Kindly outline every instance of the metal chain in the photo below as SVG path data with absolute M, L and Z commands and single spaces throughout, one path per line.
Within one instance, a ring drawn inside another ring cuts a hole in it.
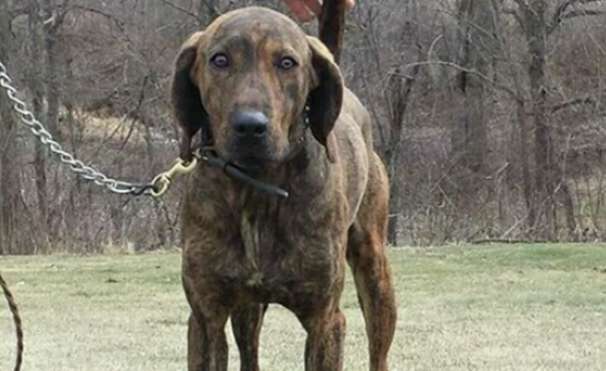
M 12 80 L 7 73 L 5 65 L 0 61 L 0 87 L 4 88 L 9 99 L 13 104 L 13 108 L 19 115 L 20 121 L 29 128 L 32 133 L 54 154 L 58 157 L 60 162 L 69 166 L 70 170 L 75 173 L 84 180 L 91 181 L 100 186 L 104 187 L 117 194 L 146 195 L 153 195 L 154 183 L 146 184 L 139 184 L 113 179 L 85 164 L 63 149 L 61 145 L 53 139 L 52 135 L 34 116 L 32 112 L 27 109 L 26 103 L 17 97 L 18 93 L 16 89 L 12 84 Z
M 0 273 L 0 287 L 4 293 L 6 299 L 10 310 L 13 316 L 13 321 L 14 323 L 17 341 L 16 352 L 16 358 L 15 362 L 14 371 L 19 371 L 21 368 L 23 358 L 24 344 L 24 340 L 23 325 L 15 299 L 6 282 Z

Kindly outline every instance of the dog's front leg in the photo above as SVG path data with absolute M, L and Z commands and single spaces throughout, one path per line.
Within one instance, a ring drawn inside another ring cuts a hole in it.
M 188 327 L 188 371 L 227 371 L 228 361 L 228 348 L 224 328 L 228 317 L 227 312 L 208 316 L 195 311 L 190 315 Z
M 340 309 L 336 307 L 321 314 L 314 315 L 314 317 L 302 319 L 302 323 L 308 334 L 306 342 L 305 355 L 305 371 L 341 371 L 343 368 L 343 349 L 345 333 L 345 318 Z
M 268 306 L 267 304 L 254 304 L 245 305 L 233 311 L 231 315 L 231 321 L 234 337 L 239 349 L 240 357 L 241 371 L 259 371 L 258 358 L 259 338 L 264 315 Z

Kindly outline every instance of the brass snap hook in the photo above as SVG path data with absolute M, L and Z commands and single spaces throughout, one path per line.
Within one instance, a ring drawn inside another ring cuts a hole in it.
M 156 198 L 163 196 L 169 188 L 174 177 L 180 175 L 182 175 L 190 173 L 194 170 L 198 163 L 198 160 L 195 156 L 191 161 L 187 162 L 178 157 L 175 163 L 168 171 L 161 173 L 155 177 L 152 181 L 152 187 L 151 195 Z

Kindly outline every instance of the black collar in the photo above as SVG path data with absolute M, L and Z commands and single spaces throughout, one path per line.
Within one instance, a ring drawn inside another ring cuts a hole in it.
M 209 166 L 222 169 L 227 176 L 242 182 L 260 191 L 272 195 L 281 197 L 285 199 L 289 197 L 289 193 L 286 191 L 278 187 L 258 180 L 245 173 L 244 169 L 240 168 L 235 164 L 220 157 L 212 147 L 202 147 L 200 150 L 195 152 L 194 156 L 208 164 Z

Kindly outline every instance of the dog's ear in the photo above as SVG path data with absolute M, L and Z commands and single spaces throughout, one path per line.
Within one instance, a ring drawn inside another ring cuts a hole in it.
M 312 54 L 312 60 L 314 79 L 315 82 L 308 96 L 309 118 L 312 132 L 314 136 L 321 144 L 325 146 L 329 160 L 334 163 L 335 158 L 334 139 L 329 137 L 341 110 L 343 98 L 344 84 L 339 68 L 335 62 L 331 53 L 325 45 L 318 39 L 314 37 L 308 36 L 308 41 Z
M 181 128 L 182 132 L 180 151 L 180 157 L 184 160 L 188 161 L 192 159 L 191 142 L 194 135 L 203 127 L 208 128 L 209 123 L 207 113 L 202 104 L 199 88 L 195 79 L 195 72 L 198 53 L 198 48 L 203 37 L 203 32 L 197 32 L 190 37 L 182 46 L 176 59 L 171 89 L 171 94 L 172 104 L 176 119 Z

